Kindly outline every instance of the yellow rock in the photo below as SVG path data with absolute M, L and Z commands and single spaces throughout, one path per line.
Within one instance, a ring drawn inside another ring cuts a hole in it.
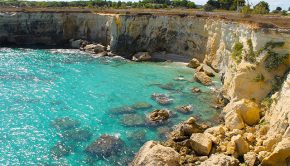
M 256 124 L 260 119 L 260 109 L 258 105 L 254 102 L 246 99 L 242 99 L 241 102 L 243 103 L 239 111 L 240 111 L 240 113 L 245 123 L 251 126 L 252 125 Z
M 230 130 L 237 129 L 243 129 L 245 125 L 244 124 L 242 117 L 241 118 L 240 114 L 239 114 L 234 111 L 230 111 L 232 112 L 228 112 L 225 116 L 225 123 L 226 127 L 230 129 Z
M 209 155 L 210 152 L 212 147 L 212 140 L 206 135 L 202 133 L 193 133 L 190 138 L 192 142 L 191 143 L 192 148 L 197 154 L 202 155 Z
M 233 136 L 231 140 L 231 141 L 235 143 L 236 149 L 238 153 L 238 155 L 242 155 L 247 153 L 248 151 L 249 153 L 249 144 L 243 139 L 241 135 L 236 135 L 238 136 Z
M 258 105 L 254 102 L 250 100 L 246 99 L 242 99 L 242 100 L 235 102 L 233 102 L 229 104 L 224 108 L 224 113 L 225 111 L 228 115 L 230 112 L 235 112 L 240 115 L 244 123 L 245 123 L 250 126 L 251 126 L 257 123 L 260 119 L 260 109 Z M 242 129 L 240 128 L 234 128 L 237 129 Z M 230 129 L 233 129 L 231 126 Z M 226 115 L 225 120 L 227 116 L 227 115 Z M 229 127 L 228 125 L 227 127 Z
M 226 154 L 232 155 L 233 154 L 234 154 L 236 150 L 236 146 L 234 142 L 229 142 L 227 145 L 226 150 Z
M 290 137 L 286 138 L 284 138 L 275 148 L 271 155 L 263 159 L 262 164 L 260 165 L 265 166 L 289 166 L 290 164 Z

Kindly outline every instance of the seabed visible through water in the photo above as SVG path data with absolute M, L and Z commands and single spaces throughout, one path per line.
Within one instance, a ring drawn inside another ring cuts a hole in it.
M 0 165 L 123 165 L 130 162 L 143 143 L 149 140 L 164 140 L 166 135 L 173 126 L 190 117 L 194 116 L 206 121 L 212 121 L 219 113 L 212 105 L 213 96 L 212 87 L 206 87 L 193 80 L 194 70 L 187 67 L 183 64 L 164 62 L 152 63 L 148 62 L 140 63 L 133 62 L 120 58 L 114 58 L 104 57 L 96 58 L 77 50 L 55 49 L 37 49 L 3 48 L 0 51 L 0 158 Z M 157 126 L 147 126 L 145 119 L 147 114 L 155 109 L 166 108 L 172 111 L 172 116 L 167 123 Z M 160 105 L 150 97 L 154 93 L 167 94 L 173 101 L 171 105 Z M 184 114 L 176 111 L 175 107 L 189 104 L 193 106 L 191 114 Z M 108 139 L 115 144 L 111 146 L 99 147 L 92 143 L 97 139 L 101 141 Z M 191 87 L 199 87 L 203 93 L 191 93 Z M 219 87 L 220 83 L 216 77 L 214 87 Z M 103 156 L 94 156 L 105 151 Z M 94 150 L 94 155 L 87 151 Z

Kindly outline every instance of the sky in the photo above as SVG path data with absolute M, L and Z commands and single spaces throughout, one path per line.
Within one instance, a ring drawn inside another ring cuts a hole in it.
M 271 11 L 272 10 L 273 10 L 278 6 L 282 7 L 282 9 L 287 10 L 290 5 L 290 0 L 263 0 L 269 3 Z M 189 1 L 194 1 L 196 4 L 201 5 L 205 4 L 208 0 L 191 0 Z M 260 1 L 262 0 L 248 0 L 251 5 L 255 5 L 256 4 Z M 35 1 L 73 1 L 71 0 L 32 0 Z M 138 0 L 120 0 L 123 1 L 140 1 Z M 117 0 L 111 0 L 114 1 L 119 1 Z

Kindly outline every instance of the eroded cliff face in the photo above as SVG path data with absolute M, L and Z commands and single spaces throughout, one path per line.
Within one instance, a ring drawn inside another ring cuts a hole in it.
M 211 20 L 206 26 L 208 33 L 207 49 L 205 57 L 205 62 L 211 64 L 212 67 L 219 70 L 223 80 L 224 90 L 230 99 L 235 100 L 239 100 L 244 98 L 249 99 L 253 99 L 259 102 L 269 94 L 275 85 L 280 83 L 275 82 L 275 78 L 282 77 L 289 68 L 290 64 L 286 61 L 273 67 L 268 65 L 270 60 L 274 61 L 278 59 L 270 58 L 269 52 L 273 52 L 277 53 L 277 57 L 281 57 L 289 54 L 290 37 L 289 30 L 282 32 L 278 32 L 277 30 L 261 29 L 257 29 L 251 25 L 243 24 L 219 22 Z M 238 45 L 242 46 L 240 50 L 234 47 Z M 277 43 L 282 45 L 274 45 Z M 266 46 L 272 44 L 274 46 Z
M 192 16 L 183 17 L 181 16 L 154 16 L 150 15 L 132 16 L 126 16 L 122 15 L 124 16 L 115 17 L 115 21 L 113 26 L 114 30 L 112 36 L 112 48 L 120 52 L 134 52 L 138 51 L 143 50 L 151 52 L 164 51 L 177 54 L 184 57 L 189 60 L 194 57 L 200 60 L 203 60 L 205 55 L 207 39 L 208 35 L 204 26 L 206 24 L 206 20 Z
M 84 39 L 92 41 L 96 41 L 107 45 L 110 41 L 110 25 L 112 17 L 105 15 L 94 14 L 88 13 L 0 13 L 0 44 L 8 44 L 6 43 L 22 45 L 29 44 L 57 45 L 63 45 L 67 44 L 69 39 Z

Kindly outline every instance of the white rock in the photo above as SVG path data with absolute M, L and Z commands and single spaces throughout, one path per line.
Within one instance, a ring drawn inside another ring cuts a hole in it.
M 210 156 L 210 158 L 203 162 L 201 162 L 200 166 L 238 166 L 239 162 L 236 158 L 222 154 L 214 154 Z
M 172 148 L 163 146 L 153 141 L 148 141 L 143 145 L 135 157 L 132 163 L 131 162 L 131 166 L 157 166 L 162 165 L 171 166 L 175 166 L 179 165 L 179 161 L 180 155 L 173 149 Z
M 193 133 L 190 138 L 192 142 L 191 143 L 192 148 L 197 154 L 202 155 L 209 155 L 210 152 L 212 147 L 212 140 L 205 135 L 206 134 L 200 133 Z

